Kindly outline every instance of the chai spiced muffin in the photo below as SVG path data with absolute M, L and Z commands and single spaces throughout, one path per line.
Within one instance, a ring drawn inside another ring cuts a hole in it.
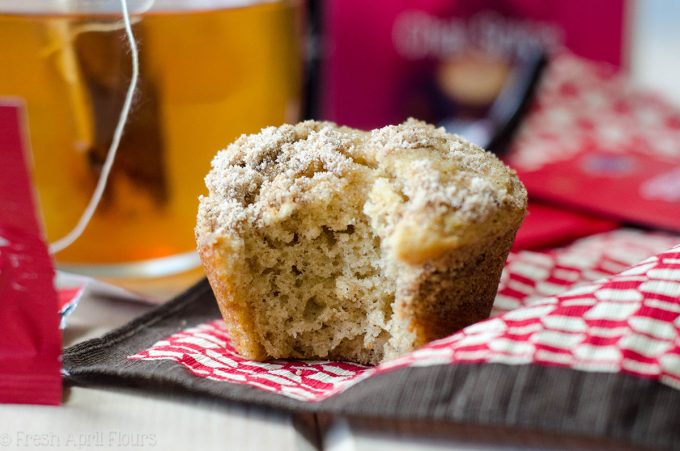
M 526 211 L 527 193 L 513 171 L 491 154 L 468 142 L 420 121 L 412 120 L 368 132 L 312 121 L 266 128 L 256 135 L 243 135 L 214 158 L 206 183 L 210 194 L 201 198 L 196 229 L 198 250 L 235 348 L 246 358 L 261 360 L 272 358 L 324 358 L 374 364 L 397 356 L 488 317 L 505 260 Z

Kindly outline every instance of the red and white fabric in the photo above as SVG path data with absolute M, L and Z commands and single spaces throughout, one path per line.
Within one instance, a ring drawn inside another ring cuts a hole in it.
M 502 276 L 492 318 L 468 327 L 444 339 L 433 342 L 415 352 L 373 368 L 344 362 L 316 361 L 294 361 L 254 362 L 244 359 L 234 350 L 221 320 L 216 320 L 182 331 L 156 343 L 151 347 L 128 358 L 132 360 L 174 360 L 199 377 L 248 385 L 304 401 L 321 401 L 368 377 L 398 368 L 420 366 L 492 362 L 511 364 L 557 365 L 584 371 L 621 372 L 654 379 L 680 390 L 680 246 L 672 247 L 680 237 L 632 230 L 620 230 L 583 239 L 565 248 L 543 252 L 521 252 L 511 255 Z

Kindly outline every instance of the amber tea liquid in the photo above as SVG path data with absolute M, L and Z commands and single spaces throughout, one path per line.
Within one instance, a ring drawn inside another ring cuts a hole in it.
M 240 8 L 203 11 L 162 11 L 133 16 L 133 30 L 140 48 L 140 78 L 137 93 L 103 200 L 81 239 L 55 256 L 59 264 L 115 265 L 151 260 L 191 252 L 196 248 L 193 236 L 198 195 L 204 192 L 203 178 L 208 171 L 212 155 L 242 133 L 256 132 L 262 127 L 297 120 L 300 85 L 300 62 L 296 10 L 289 2 L 275 2 Z M 31 167 L 49 242 L 62 237 L 74 227 L 89 200 L 100 173 L 130 78 L 131 62 L 119 16 L 57 16 L 0 14 L 0 96 L 0 103 L 5 98 L 19 99 L 25 106 L 33 167 Z

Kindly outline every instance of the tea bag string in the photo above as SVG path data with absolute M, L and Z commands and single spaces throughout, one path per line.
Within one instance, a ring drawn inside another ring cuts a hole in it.
M 110 174 L 131 107 L 138 82 L 139 70 L 139 61 L 138 50 L 132 30 L 130 17 L 126 0 L 120 0 L 121 9 L 124 28 L 129 47 L 132 66 L 131 78 L 108 151 L 98 180 L 94 191 L 87 206 L 76 225 L 68 234 L 49 245 L 50 254 L 54 254 L 65 249 L 75 242 L 82 234 L 91 220 L 100 202 Z

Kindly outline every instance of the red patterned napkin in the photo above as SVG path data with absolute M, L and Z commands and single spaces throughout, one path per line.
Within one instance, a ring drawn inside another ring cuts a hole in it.
M 209 286 L 205 281 L 170 302 L 102 338 L 76 345 L 64 353 L 67 380 L 72 384 L 133 386 L 152 390 L 187 391 L 194 394 L 287 409 L 374 417 L 448 421 L 612 438 L 647 446 L 665 446 L 680 441 L 680 310 L 680 244 L 680 236 L 625 229 L 584 238 L 566 247 L 544 252 L 523 251 L 511 254 L 504 271 L 491 318 L 473 325 L 404 356 L 371 368 L 346 362 L 281 360 L 260 363 L 241 358 L 231 345 Z
M 546 252 L 522 252 L 511 254 L 503 274 L 491 319 L 468 327 L 445 339 L 434 342 L 408 355 L 373 368 L 342 362 L 318 361 L 280 361 L 261 363 L 246 360 L 239 356 L 232 346 L 222 320 L 213 320 L 178 332 L 129 357 L 130 360 L 169 360 L 179 363 L 197 377 L 246 385 L 304 401 L 322 401 L 366 378 L 402 367 L 424 367 L 434 365 L 491 362 L 510 364 L 533 364 L 562 366 L 582 371 L 619 372 L 658 380 L 680 390 L 680 246 L 663 251 L 679 241 L 680 237 L 629 230 L 621 230 L 584 239 L 564 248 Z M 634 264 L 649 255 L 654 256 Z

